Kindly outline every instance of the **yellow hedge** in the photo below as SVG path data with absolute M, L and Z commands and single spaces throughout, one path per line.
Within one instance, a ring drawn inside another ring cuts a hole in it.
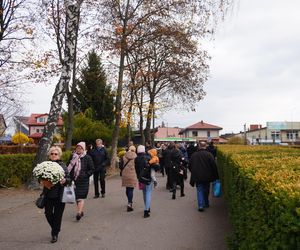
M 223 146 L 218 146 L 218 161 L 225 191 L 225 195 L 228 200 L 231 219 L 234 227 L 234 232 L 231 243 L 231 249 L 298 249 L 300 242 L 299 236 L 300 228 L 300 149 L 286 147 L 272 146 L 237 146 L 225 145 Z

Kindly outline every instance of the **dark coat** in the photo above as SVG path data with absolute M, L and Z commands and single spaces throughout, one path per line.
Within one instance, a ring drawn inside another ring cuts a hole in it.
M 71 181 L 70 178 L 67 168 L 64 162 L 60 160 L 56 161 L 54 162 L 56 162 L 62 167 L 65 172 L 65 175 L 66 181 L 64 185 L 61 185 L 59 181 L 57 184 L 56 184 L 50 189 L 49 189 L 45 187 L 43 189 L 43 193 L 45 194 L 45 198 L 48 199 L 55 199 L 59 198 L 61 200 L 62 198 L 64 186 L 70 184 Z
M 214 157 L 215 159 L 217 155 L 217 153 L 216 148 L 212 145 L 208 145 L 210 146 L 207 146 L 206 150 L 211 153 Z
M 135 165 L 136 174 L 139 181 L 140 182 L 145 184 L 148 185 L 151 183 L 151 170 L 149 163 L 148 163 L 150 159 L 150 156 L 145 153 L 138 153 L 137 156 L 134 161 Z M 150 180 L 150 181 L 146 181 L 142 180 L 142 176 L 146 177 L 145 178 Z M 148 171 L 145 171 L 146 170 Z
M 197 152 L 193 153 L 192 157 L 191 158 L 191 176 L 190 183 L 193 187 L 196 183 L 205 182 L 211 182 L 219 178 L 218 173 L 217 166 L 214 158 L 213 155 L 204 149 L 201 149 Z
M 183 162 L 184 158 L 182 152 L 178 149 L 174 148 L 170 153 L 170 159 L 169 157 L 170 163 L 168 163 L 169 167 L 169 171 L 170 181 L 172 183 L 177 182 L 175 183 L 180 183 L 183 178 L 183 175 L 179 173 L 182 169 L 183 171 Z
M 96 173 L 97 172 L 98 172 L 106 169 L 106 166 L 109 165 L 109 158 L 106 150 L 104 147 L 98 148 L 96 146 L 96 148 L 90 151 L 89 154 L 92 157 Z
M 86 199 L 88 194 L 89 188 L 89 178 L 94 172 L 94 166 L 92 158 L 88 155 L 85 155 L 85 156 L 81 158 L 81 169 L 79 175 L 75 181 L 74 178 L 74 167 L 71 171 L 70 176 L 71 174 L 71 179 L 74 180 L 75 184 L 75 191 L 76 199 Z
M 171 168 L 171 156 L 172 150 L 168 148 L 167 149 L 163 151 L 163 157 L 164 165 L 167 170 Z

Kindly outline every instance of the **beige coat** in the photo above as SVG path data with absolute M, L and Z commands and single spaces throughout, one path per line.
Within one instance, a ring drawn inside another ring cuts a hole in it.
M 124 155 L 123 159 L 124 165 L 130 160 L 130 161 L 123 170 L 122 173 L 122 186 L 129 187 L 136 187 L 137 185 L 137 178 L 136 174 L 134 161 L 137 156 L 135 152 L 129 151 Z

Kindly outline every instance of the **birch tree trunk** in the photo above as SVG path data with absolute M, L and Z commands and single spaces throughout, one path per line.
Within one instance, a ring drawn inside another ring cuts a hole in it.
M 77 58 L 77 39 L 75 39 L 75 47 L 73 65 L 72 83 L 70 87 L 70 90 L 68 86 L 67 87 L 67 94 L 68 112 L 66 133 L 65 146 L 65 150 L 71 150 L 73 133 L 74 125 L 74 103 L 73 99 L 76 86 L 76 72 L 77 62 L 76 64 Z M 79 20 L 78 23 L 76 30 L 76 38 L 78 37 L 79 25 Z M 79 10 L 78 17 L 78 21 L 80 18 L 80 12 Z
M 47 153 L 52 143 L 53 137 L 59 116 L 61 112 L 63 99 L 66 93 L 67 87 L 71 78 L 72 69 L 74 61 L 75 53 L 75 45 L 77 37 L 76 36 L 79 23 L 79 19 L 80 7 L 83 1 L 84 0 L 77 0 L 76 2 L 71 0 L 65 0 L 66 16 L 66 29 L 65 34 L 66 38 L 65 41 L 64 58 L 60 78 L 56 86 L 52 99 L 50 108 L 49 115 L 46 125 L 44 129 L 43 135 L 39 143 L 39 148 L 32 165 L 33 169 L 38 163 L 44 162 L 47 158 Z M 29 185 L 29 188 L 35 188 L 37 183 L 34 179 Z

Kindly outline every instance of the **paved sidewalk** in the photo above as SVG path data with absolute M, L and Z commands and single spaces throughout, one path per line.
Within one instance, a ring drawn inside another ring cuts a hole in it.
M 67 205 L 64 214 L 61 231 L 58 242 L 54 244 L 50 244 L 50 228 L 46 221 L 42 210 L 35 208 L 34 199 L 39 195 L 39 191 L 8 191 L 0 190 L 0 250 L 25 249 L 93 249 L 132 250 L 137 249 L 188 250 L 219 250 L 226 249 L 226 236 L 230 234 L 231 228 L 228 220 L 226 206 L 223 198 L 211 198 L 211 207 L 202 213 L 198 212 L 196 204 L 196 190 L 188 185 L 188 181 L 185 182 L 185 189 L 186 197 L 179 197 L 175 200 L 171 200 L 171 195 L 165 188 L 165 178 L 158 176 L 159 186 L 153 191 L 151 210 L 151 218 L 143 219 L 143 204 L 141 190 L 134 189 L 134 212 L 126 212 L 126 203 L 125 189 L 121 187 L 121 180 L 118 175 L 107 180 L 107 193 L 105 198 L 93 199 L 93 189 L 91 185 L 89 196 L 86 202 L 85 215 L 79 223 L 75 221 L 75 205 Z

